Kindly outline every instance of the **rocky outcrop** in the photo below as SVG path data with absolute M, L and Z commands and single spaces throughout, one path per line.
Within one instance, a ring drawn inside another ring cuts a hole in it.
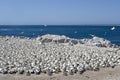
M 116 45 L 111 43 L 110 41 L 103 38 L 98 37 L 94 36 L 91 36 L 94 38 L 90 39 L 74 39 L 64 36 L 57 35 L 53 35 L 47 34 L 48 35 L 44 35 L 36 38 L 36 40 L 38 40 L 42 42 L 43 43 L 55 42 L 56 43 L 69 43 L 70 45 L 83 44 L 87 46 L 91 46 L 104 47 L 120 47 Z
M 58 43 L 65 43 L 78 44 L 79 42 L 80 41 L 76 39 L 72 39 L 63 35 L 62 36 L 58 35 L 54 35 L 46 34 L 48 35 L 44 35 L 36 38 L 36 40 L 38 40 L 42 42 L 43 43 L 47 43 L 51 42 Z

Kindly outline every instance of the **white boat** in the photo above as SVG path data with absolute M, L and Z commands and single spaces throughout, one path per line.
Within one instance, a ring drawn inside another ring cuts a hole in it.
M 112 27 L 111 30 L 114 30 L 115 28 L 116 27 Z

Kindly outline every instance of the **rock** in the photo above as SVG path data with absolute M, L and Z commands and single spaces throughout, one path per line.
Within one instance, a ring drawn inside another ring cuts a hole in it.
M 60 43 L 67 43 L 71 40 L 67 37 L 65 36 L 53 35 L 47 34 L 40 37 L 38 37 L 35 39 L 43 42 L 41 43 L 47 43 L 51 42 Z
M 78 44 L 79 41 L 77 40 L 71 40 L 71 43 L 75 45 Z
M 84 44 L 89 46 L 93 46 L 104 47 L 114 47 L 115 48 L 119 46 L 116 45 L 111 43 L 110 41 L 103 38 L 97 37 L 92 35 L 93 38 L 91 39 L 81 39 L 80 41 Z

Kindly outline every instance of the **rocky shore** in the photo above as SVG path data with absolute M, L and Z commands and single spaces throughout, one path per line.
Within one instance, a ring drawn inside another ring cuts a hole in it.
M 16 73 L 29 75 L 32 74 L 37 74 L 44 73 L 50 75 L 52 75 L 52 73 L 61 73 L 64 75 L 72 75 L 76 73 L 80 73 L 81 74 L 86 71 L 88 70 L 97 71 L 101 68 L 111 67 L 114 68 L 115 66 L 119 66 L 120 62 L 120 47 L 114 44 L 113 44 L 109 41 L 102 38 L 96 37 L 95 36 L 91 39 L 84 39 L 78 40 L 69 38 L 65 36 L 51 35 L 43 35 L 43 36 L 32 39 L 23 37 L 7 37 L 9 36 L 3 37 L 1 35 L 0 40 L 0 73 L 5 74 L 9 73 L 10 74 L 14 74 Z

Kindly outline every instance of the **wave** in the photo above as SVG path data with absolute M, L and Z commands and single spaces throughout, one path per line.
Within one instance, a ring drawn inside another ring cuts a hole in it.
M 10 29 L 0 29 L 0 31 L 8 31 L 12 29 Z
M 1 28 L 0 31 L 10 31 L 19 30 L 21 29 L 13 29 L 5 28 Z

